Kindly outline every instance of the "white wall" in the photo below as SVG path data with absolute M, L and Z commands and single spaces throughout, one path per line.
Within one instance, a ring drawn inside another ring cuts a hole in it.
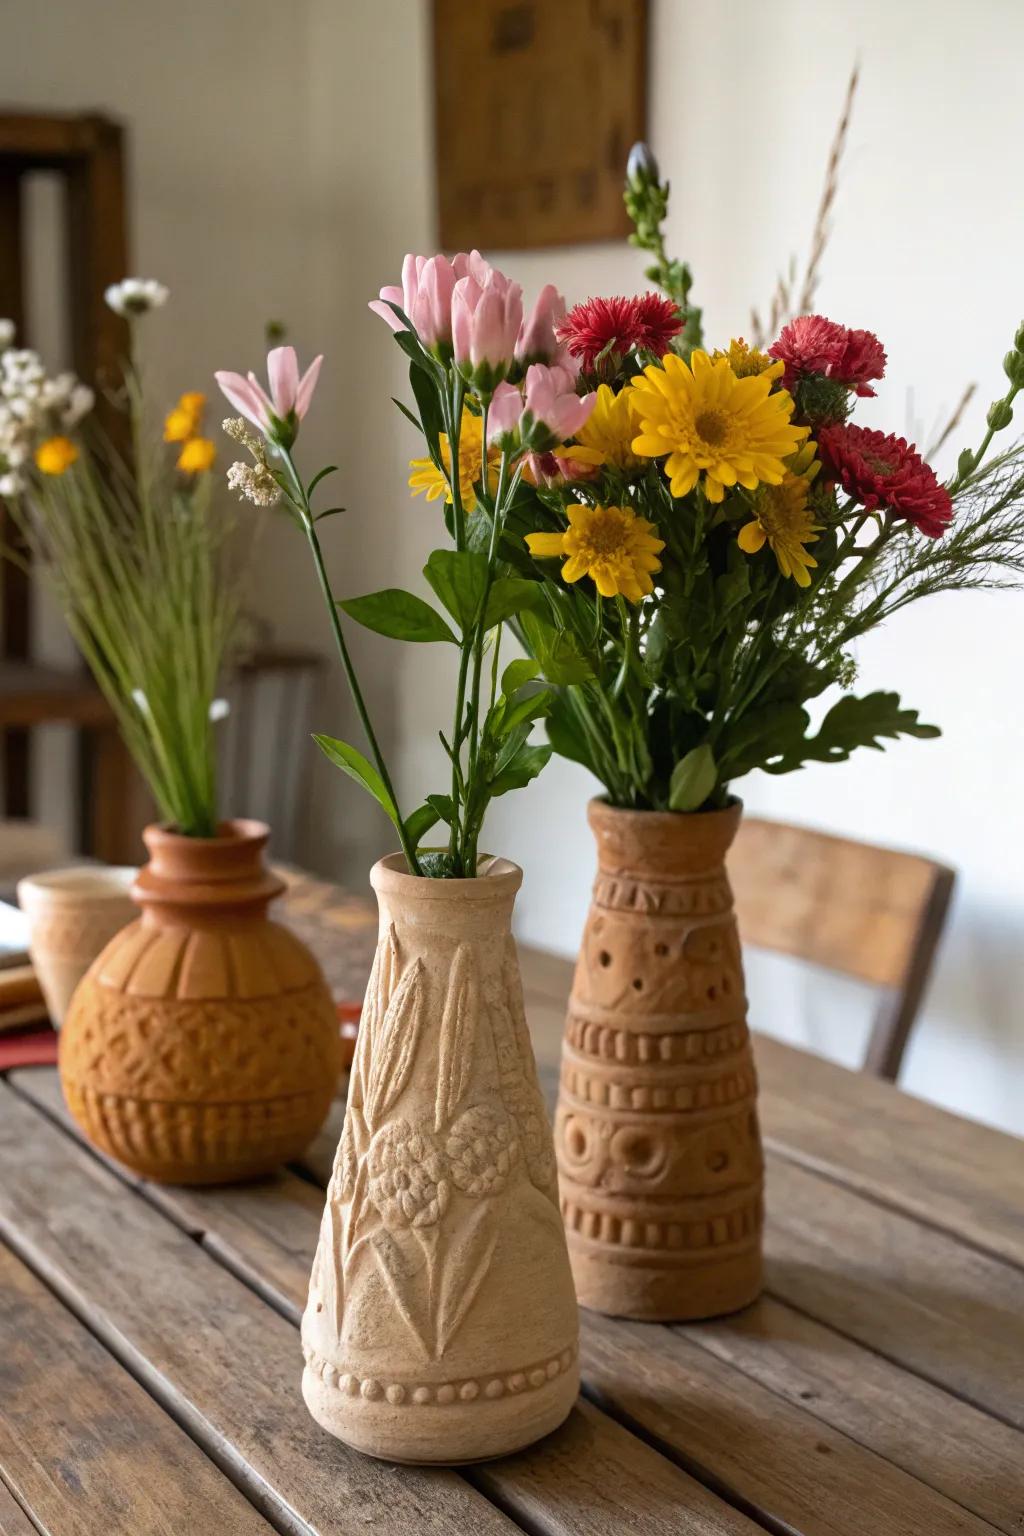
M 768 8 L 743 0 L 663 0 L 653 8 L 650 139 L 673 186 L 670 247 L 691 262 L 709 337 L 716 342 L 745 331 L 751 303 L 766 304 L 778 270 L 807 248 L 828 148 L 852 62 L 861 59 L 861 83 L 819 296 L 822 313 L 878 331 L 889 351 L 888 379 L 857 419 L 926 440 L 972 378 L 981 386 L 963 441 L 977 439 L 988 400 L 1003 391 L 1000 361 L 1024 309 L 1020 256 L 1024 243 L 1024 207 L 1006 165 L 1024 135 L 1018 61 L 1024 52 L 1024 10 L 1012 0 L 983 0 L 967 27 L 954 0 L 869 0 L 853 8 L 842 0 L 786 0 Z M 1024 813 L 1014 791 L 1024 746 L 1019 658 L 1024 647 L 1024 595 L 951 595 L 908 612 L 860 648 L 860 688 L 893 687 L 945 732 L 939 742 L 909 742 L 779 779 L 756 773 L 740 789 L 751 809 L 891 845 L 923 850 L 958 866 L 959 891 L 934 983 L 904 1068 L 904 1083 L 915 1091 L 1003 1126 L 1024 1130 L 1024 1037 L 1018 1000 L 1024 973 Z M 524 939 L 573 952 L 585 912 L 594 857 L 583 809 L 593 781 L 575 766 L 555 761 L 540 782 L 494 807 L 487 845 L 513 854 L 527 870 L 519 920 Z M 750 957 L 753 1023 L 852 1063 L 859 1061 L 872 1003 L 871 993 L 772 957 Z M 573 299 L 643 286 L 640 256 L 626 248 L 602 247 L 491 254 L 531 292 L 552 279 Z M 422 782 L 421 765 L 447 701 L 432 657 L 414 657 L 399 678 L 407 778 Z M 436 535 L 436 524 L 415 506 L 409 512 L 408 578 Z
M 183 1 L 171 11 L 135 0 L 50 0 L 46 6 L 9 8 L 0 67 L 0 101 L 52 109 L 98 107 L 131 121 L 136 268 L 166 279 L 176 294 L 173 323 L 154 325 L 156 371 L 169 391 L 195 386 L 219 366 L 255 366 L 265 318 L 287 318 L 300 351 L 328 354 L 315 415 L 302 436 L 304 463 L 341 462 L 337 483 L 350 515 L 324 525 L 336 587 L 345 593 L 416 582 L 425 555 L 442 538 L 435 510 L 407 499 L 403 479 L 415 437 L 388 400 L 405 387 L 401 356 L 364 303 L 383 281 L 395 281 L 404 250 L 434 248 L 427 0 Z M 966 19 L 958 0 L 778 0 L 652 0 L 651 140 L 675 189 L 670 244 L 690 261 L 712 339 L 744 331 L 750 303 L 768 300 L 777 269 L 806 247 L 832 129 L 853 58 L 861 58 L 862 81 L 819 298 L 823 313 L 877 330 L 889 349 L 889 380 L 859 419 L 925 435 L 972 377 L 982 386 L 967 432 L 977 433 L 987 399 L 1001 390 L 999 360 L 1024 307 L 1019 274 L 1024 224 L 1014 168 L 1024 129 L 1019 60 L 1024 50 L 1024 10 L 1013 0 L 979 0 Z M 1024 833 L 1014 789 L 1021 752 L 1019 658 L 1024 648 L 1024 596 L 945 598 L 907 614 L 861 649 L 861 685 L 895 687 L 946 735 L 774 781 L 756 774 L 742 786 L 750 807 L 894 845 L 922 848 L 959 866 L 962 883 L 940 965 L 904 1074 L 908 1087 L 999 1124 L 1024 1129 L 1024 1051 L 1016 1001 L 1024 940 Z M 583 921 L 592 869 L 584 773 L 555 762 L 539 784 L 495 807 L 487 842 L 523 862 L 527 877 L 520 913 L 523 937 L 571 952 Z M 447 722 L 451 695 L 436 647 L 417 652 L 371 639 L 358 642 L 384 737 L 394 743 L 398 780 L 410 806 L 445 778 L 436 729 Z M 855 1061 L 870 1002 L 858 989 L 752 959 L 753 1021 Z M 319 764 L 311 764 L 307 858 L 354 881 L 388 834 L 355 789 Z M 265 536 L 255 600 L 284 641 L 327 646 L 306 556 L 290 527 L 274 523 Z M 541 253 L 490 253 L 532 293 L 549 278 L 574 298 L 643 287 L 639 255 L 623 246 L 602 246 Z M 317 721 L 323 729 L 359 739 L 336 681 Z

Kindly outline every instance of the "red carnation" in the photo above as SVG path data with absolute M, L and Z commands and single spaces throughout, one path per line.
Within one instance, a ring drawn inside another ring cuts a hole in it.
M 948 491 L 938 482 L 932 469 L 903 438 L 850 424 L 823 426 L 818 436 L 818 447 L 827 472 L 841 483 L 846 492 L 868 510 L 883 508 L 913 523 L 922 533 L 934 538 L 942 535 L 952 518 L 952 501 Z
M 592 298 L 575 306 L 558 329 L 557 337 L 580 362 L 585 372 L 601 371 L 611 377 L 617 371 L 623 357 L 636 346 L 659 357 L 668 351 L 671 340 L 682 330 L 682 322 L 675 304 L 655 293 L 649 292 L 637 297 Z M 598 359 L 607 348 L 607 355 L 599 366 Z
M 883 377 L 886 361 L 885 351 L 877 337 L 870 331 L 845 327 L 818 315 L 800 316 L 785 326 L 776 341 L 769 349 L 769 355 L 785 363 L 784 385 L 790 390 L 801 377 L 818 374 L 825 376 L 863 396 L 873 396 L 875 392 L 867 381 Z

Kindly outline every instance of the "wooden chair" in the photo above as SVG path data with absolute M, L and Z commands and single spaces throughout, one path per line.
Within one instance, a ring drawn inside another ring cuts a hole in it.
M 955 870 L 925 857 L 856 842 L 802 827 L 751 817 L 743 822 L 728 861 L 742 940 L 752 946 L 786 954 L 881 987 L 882 996 L 870 1035 L 862 1071 L 895 1082 L 933 964 L 955 881 Z

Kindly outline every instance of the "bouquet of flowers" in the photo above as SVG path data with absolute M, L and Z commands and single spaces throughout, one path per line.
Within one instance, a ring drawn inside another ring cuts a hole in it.
M 853 642 L 909 603 L 937 591 L 1011 584 L 1024 570 L 1024 443 L 991 453 L 992 440 L 1012 421 L 1014 398 L 1024 384 L 1024 325 L 1003 361 L 1008 389 L 989 409 L 984 441 L 960 454 L 955 475 L 945 485 L 905 439 L 857 425 L 850 416 L 884 372 L 887 356 L 876 335 L 813 314 L 796 317 L 763 351 L 737 339 L 711 352 L 704 348 L 700 312 L 688 302 L 691 278 L 684 264 L 666 259 L 661 231 L 669 194 L 649 153 L 641 146 L 631 158 L 625 198 L 637 230 L 633 241 L 658 257 L 648 274 L 665 292 L 633 298 L 592 299 L 570 311 L 557 333 L 596 401 L 582 430 L 534 464 L 533 487 L 521 495 L 505 530 L 507 559 L 523 570 L 522 537 L 542 580 L 545 600 L 520 619 L 521 636 L 557 694 L 549 709 L 548 732 L 557 751 L 590 767 L 618 806 L 691 811 L 724 805 L 731 784 L 755 769 L 784 774 L 812 761 L 833 762 L 898 735 L 936 736 L 893 692 L 856 693 Z M 806 703 L 837 687 L 842 694 L 812 731 Z
M 186 392 L 166 416 L 160 440 L 148 425 L 137 355 L 139 321 L 167 301 L 168 290 L 155 280 L 128 278 L 106 290 L 107 304 L 130 323 L 131 348 L 122 383 L 107 401 L 111 420 L 127 426 L 131 452 L 124 454 L 93 417 L 94 393 L 69 373 L 51 377 L 36 352 L 10 347 L 14 328 L 2 321 L 0 368 L 0 493 L 7 501 L 24 548 L 6 552 L 15 560 L 31 556 L 31 568 L 50 583 L 70 630 L 115 714 L 125 741 L 163 816 L 184 836 L 211 837 L 218 826 L 214 724 L 226 711 L 226 704 L 214 695 L 236 615 L 235 584 L 224 579 L 223 558 L 231 521 L 212 506 L 209 471 L 215 459 L 214 444 L 203 434 L 204 394 Z
M 373 760 L 345 741 L 325 735 L 315 737 L 327 757 L 374 796 L 394 824 L 410 872 L 433 877 L 467 877 L 476 874 L 481 827 L 491 799 L 530 783 L 551 756 L 551 746 L 529 742 L 533 725 L 555 700 L 554 689 L 534 685 L 541 666 L 521 657 L 501 667 L 501 627 L 542 602 L 542 588 L 533 570 L 517 575 L 503 553 L 508 523 L 533 457 L 571 439 L 588 419 L 593 401 L 577 394 L 577 369 L 553 335 L 565 307 L 548 286 L 524 319 L 521 289 L 474 253 L 453 259 L 407 257 L 401 287 L 387 287 L 372 307 L 386 319 L 410 361 L 414 396 L 427 443 L 428 456 L 414 466 L 413 488 L 443 502 L 452 546 L 432 552 L 422 572 L 436 602 L 396 587 L 359 597 L 336 598 L 327 575 L 316 525 L 341 508 L 315 509 L 315 494 L 333 465 L 305 480 L 294 461 L 294 443 L 312 398 L 322 359 L 317 358 L 300 380 L 294 349 L 277 347 L 268 356 L 269 393 L 253 375 L 219 372 L 218 385 L 242 416 L 226 420 L 223 429 L 251 455 L 229 470 L 229 482 L 249 501 L 264 505 L 280 499 L 308 540 L 338 651 Z M 459 655 L 453 723 L 439 736 L 450 763 L 450 782 L 408 815 L 403 814 L 353 665 L 344 630 L 343 614 L 379 634 L 410 642 L 453 644 Z M 420 841 L 440 821 L 447 829 L 447 847 L 422 853 Z
M 1024 384 L 1024 325 L 1004 361 L 1008 389 L 989 409 L 984 441 L 960 454 L 955 475 L 945 484 L 905 439 L 858 425 L 850 416 L 885 372 L 886 352 L 875 334 L 811 314 L 792 318 L 764 350 L 737 339 L 708 352 L 687 266 L 666 256 L 662 231 L 669 193 L 644 145 L 631 155 L 625 193 L 637 244 L 657 257 L 647 274 L 664 292 L 587 300 L 569 311 L 550 285 L 522 325 L 520 289 L 478 257 L 407 257 L 401 289 L 384 289 L 375 305 L 411 359 L 410 379 L 428 455 L 412 463 L 411 489 L 444 501 L 456 570 L 480 569 L 479 587 L 507 592 L 511 600 L 484 613 L 477 602 L 470 706 L 445 744 L 453 761 L 452 795 L 430 799 L 444 819 L 457 820 L 467 779 L 458 757 L 464 742 L 496 764 L 507 722 L 515 718 L 515 774 L 540 765 L 542 748 L 528 746 L 522 728 L 543 715 L 554 750 L 589 767 L 618 807 L 686 811 L 723 806 L 733 783 L 757 768 L 778 775 L 812 761 L 835 762 L 900 735 L 937 736 L 894 692 L 856 693 L 853 642 L 897 611 L 931 592 L 1012 584 L 1024 569 L 1024 443 L 993 453 L 993 437 L 1011 424 L 1014 398 Z M 509 621 L 533 661 L 505 674 L 516 689 L 494 691 L 490 713 L 480 712 L 477 689 L 485 631 Z M 383 593 L 342 605 L 360 621 L 396 634 L 399 606 L 417 605 L 419 639 L 436 638 L 412 594 Z M 806 704 L 834 687 L 842 693 L 813 731 Z M 475 846 L 475 832 L 453 840 L 453 859 Z

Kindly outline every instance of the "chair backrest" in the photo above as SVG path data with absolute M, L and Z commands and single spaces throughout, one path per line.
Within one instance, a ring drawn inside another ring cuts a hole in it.
M 894 1080 L 929 977 L 955 880 L 953 869 L 922 856 L 865 844 L 806 828 L 753 817 L 744 819 L 728 860 L 741 936 L 748 945 L 787 954 L 879 986 L 883 994 L 866 1053 L 863 1070 Z

